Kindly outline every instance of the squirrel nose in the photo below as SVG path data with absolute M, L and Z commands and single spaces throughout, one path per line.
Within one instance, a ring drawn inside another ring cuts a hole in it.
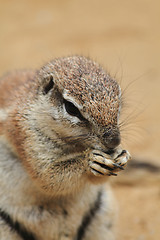
M 103 134 L 103 138 L 105 142 L 105 146 L 106 144 L 107 148 L 112 149 L 116 148 L 120 143 L 121 141 L 120 134 L 118 133 L 114 135 L 110 134 L 109 135 L 107 131 L 106 133 Z

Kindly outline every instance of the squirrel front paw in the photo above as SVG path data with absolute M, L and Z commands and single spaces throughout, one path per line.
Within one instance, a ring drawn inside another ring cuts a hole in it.
M 112 155 L 110 155 L 98 150 L 92 150 L 89 155 L 89 163 L 90 171 L 94 176 L 99 177 L 105 176 L 109 176 L 114 175 L 112 176 L 117 176 L 117 172 L 118 172 L 125 169 L 124 168 L 129 160 L 132 158 L 127 150 L 119 150 Z

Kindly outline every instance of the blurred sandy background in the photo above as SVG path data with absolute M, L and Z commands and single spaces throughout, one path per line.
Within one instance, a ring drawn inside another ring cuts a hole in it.
M 47 61 L 53 58 L 67 55 L 80 54 L 89 56 L 100 63 L 120 82 L 122 89 L 126 89 L 124 93 L 125 104 L 122 113 L 122 118 L 126 123 L 122 131 L 123 141 L 123 145 L 128 148 L 133 156 L 133 160 L 127 171 L 113 181 L 114 190 L 118 200 L 119 208 L 118 240 L 156 240 L 160 239 L 160 160 L 160 147 L 159 143 L 160 135 L 160 98 L 159 94 L 160 90 L 160 0 L 136 0 L 132 1 L 126 0 L 90 0 L 86 1 L 66 0 L 54 0 L 50 1 L 34 0 L 16 0 L 12 1 L 6 0 L 0 0 L 0 75 L 2 75 L 7 71 L 22 68 L 37 68 L 43 65 Z

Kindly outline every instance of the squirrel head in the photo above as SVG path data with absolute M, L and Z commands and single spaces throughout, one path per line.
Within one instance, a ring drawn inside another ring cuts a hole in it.
M 56 59 L 46 65 L 39 71 L 38 76 L 39 85 L 38 94 L 46 96 L 53 105 L 57 105 L 59 107 L 59 117 L 67 123 L 72 124 L 76 129 L 76 126 L 86 128 L 86 132 L 88 132 L 88 137 L 97 138 L 106 149 L 114 149 L 120 142 L 120 135 L 118 125 L 119 116 L 121 104 L 121 90 L 119 84 L 107 73 L 98 64 L 87 58 L 79 56 L 69 57 Z M 60 113 L 63 113 L 63 117 Z

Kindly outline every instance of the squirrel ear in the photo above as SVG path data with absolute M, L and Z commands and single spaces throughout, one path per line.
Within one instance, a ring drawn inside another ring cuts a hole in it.
M 48 93 L 53 87 L 54 85 L 53 76 L 51 75 L 46 78 L 48 79 L 45 79 L 46 84 L 45 85 L 43 91 L 44 95 Z

